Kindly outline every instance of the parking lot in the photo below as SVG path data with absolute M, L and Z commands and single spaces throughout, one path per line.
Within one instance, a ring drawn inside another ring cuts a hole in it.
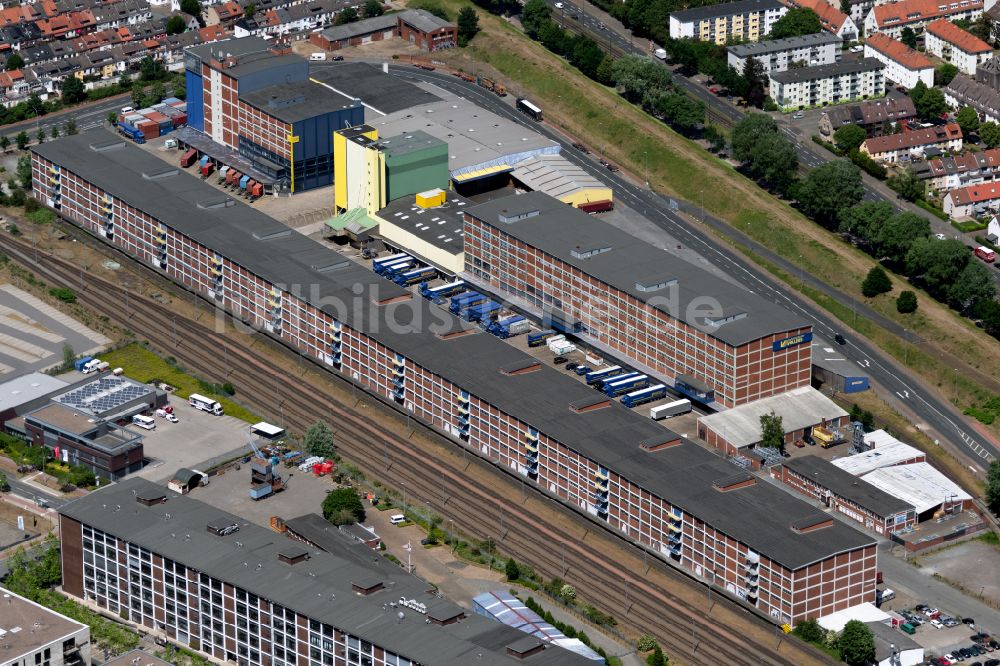
M 127 428 L 144 436 L 144 454 L 148 461 L 147 465 L 136 474 L 153 481 L 166 483 L 180 467 L 195 467 L 209 459 L 241 448 L 249 451 L 247 440 L 248 424 L 231 416 L 216 416 L 190 407 L 185 400 L 176 398 L 170 401 L 178 419 L 178 423 L 172 423 L 163 418 L 153 416 L 157 426 L 153 431 L 131 426 Z
M 962 661 L 972 664 L 978 662 L 985 665 L 989 660 L 1000 656 L 1000 642 L 992 647 L 988 640 L 976 642 L 976 635 L 980 632 L 988 633 L 993 641 L 996 637 L 991 634 L 992 627 L 974 624 L 976 618 L 967 618 L 972 624 L 963 623 L 963 618 L 950 614 L 948 609 L 929 606 L 923 602 L 901 595 L 881 605 L 881 610 L 898 614 L 903 621 L 915 627 L 915 631 L 910 637 L 925 649 L 925 662 L 936 663 L 932 660 L 977 645 L 982 654 L 964 656 Z

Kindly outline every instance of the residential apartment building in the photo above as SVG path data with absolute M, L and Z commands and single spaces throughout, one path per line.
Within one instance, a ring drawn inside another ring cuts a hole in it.
M 717 586 L 780 621 L 794 623 L 875 599 L 876 543 L 871 539 L 717 456 L 490 334 L 484 333 L 422 298 L 237 200 L 222 202 L 218 190 L 103 128 L 32 146 L 33 195 L 62 216 L 317 363 L 352 380 L 382 402 L 396 406 L 466 451 L 489 459 L 560 502 L 698 576 L 713 572 Z M 626 311 L 635 344 L 667 340 L 694 375 L 718 377 L 719 401 L 728 404 L 810 382 L 809 323 L 695 267 L 664 264 L 661 250 L 655 270 L 631 280 L 628 299 L 616 297 L 607 307 Z M 475 228 L 477 256 L 499 265 L 514 261 L 515 246 L 487 238 L 486 218 L 505 227 L 498 215 L 505 208 L 517 233 L 542 222 L 541 193 L 509 197 L 468 209 L 466 239 Z M 559 261 L 578 266 L 545 277 L 544 290 L 571 291 L 577 284 L 603 296 L 612 293 L 582 269 L 631 253 L 631 245 L 605 252 L 604 238 L 580 233 L 589 217 L 581 212 L 570 235 L 561 228 L 559 241 L 568 248 Z M 82 526 L 63 523 L 63 534 L 100 530 L 119 545 L 115 515 L 97 525 L 102 510 L 68 514 Z M 154 604 L 119 588 L 118 599 L 107 599 L 146 623 Z M 657 295 L 666 310 L 675 296 L 678 319 L 651 313 L 658 324 L 639 329 L 647 298 Z M 86 571 L 67 591 L 80 597 L 86 588 Z M 691 375 L 679 382 L 690 389 L 711 389 Z M 202 635 L 202 649 L 220 647 L 220 637 Z M 577 210 L 548 197 L 559 216 Z M 693 296 L 716 296 L 713 284 L 719 282 L 718 304 Z M 137 538 L 123 533 L 121 543 Z
M 0 636 L 0 648 L 2 652 L 3 666 L 91 666 L 91 643 L 89 626 L 40 605 L 5 588 L 0 587 L 2 610 L 0 614 L 0 628 L 3 632 Z
M 926 151 L 932 148 L 944 152 L 960 152 L 963 144 L 963 132 L 957 123 L 949 123 L 887 135 L 869 138 L 860 147 L 860 151 L 877 161 L 892 163 L 909 160 L 911 156 L 923 156 Z
M 779 108 L 786 112 L 805 108 L 838 104 L 883 96 L 885 92 L 884 64 L 875 58 L 865 58 L 858 60 L 847 60 L 829 65 L 802 68 L 770 74 L 770 95 Z
M 992 182 L 979 185 L 972 185 L 951 190 L 945 196 L 942 203 L 944 212 L 954 219 L 977 217 L 989 212 L 996 212 L 1000 206 L 1000 183 Z
M 919 178 L 926 181 L 929 188 L 936 191 L 947 191 L 961 187 L 995 182 L 1000 176 L 1000 147 L 979 152 L 970 152 L 927 160 L 914 166 L 914 171 Z
M 257 666 L 325 666 L 336 664 L 383 666 L 453 666 L 457 664 L 509 666 L 519 660 L 539 666 L 583 666 L 594 663 L 579 655 L 463 609 L 436 594 L 431 586 L 364 547 L 332 532 L 329 551 L 317 549 L 138 477 L 102 489 L 60 508 L 63 592 L 115 615 L 119 615 L 159 637 L 164 636 L 216 661 Z
M 977 37 L 959 27 L 949 20 L 939 19 L 928 24 L 925 31 L 925 47 L 928 52 L 954 65 L 959 71 L 969 75 L 975 75 L 978 66 L 992 57 L 993 51 L 991 46 Z
M 827 136 L 832 136 L 837 129 L 848 124 L 855 124 L 864 129 L 869 137 L 893 133 L 892 126 L 896 123 L 916 118 L 916 111 L 912 99 L 906 95 L 901 97 L 889 97 L 869 101 L 856 105 L 847 105 L 830 108 L 823 110 L 819 125 L 821 132 Z
M 912 88 L 921 81 L 928 87 L 934 87 L 934 65 L 926 56 L 898 41 L 882 33 L 876 33 L 867 37 L 864 46 L 864 57 L 874 58 L 885 64 L 885 78 L 908 89 Z
M 984 0 L 958 0 L 948 3 L 943 3 L 938 0 L 900 0 L 899 2 L 877 5 L 870 10 L 865 20 L 864 26 L 866 35 L 882 32 L 897 40 L 901 35 L 903 28 L 908 27 L 918 33 L 930 23 L 938 19 L 952 21 L 962 19 L 973 21 L 984 11 Z
M 859 34 L 858 26 L 850 16 L 844 13 L 825 0 L 783 0 L 790 8 L 804 8 L 809 9 L 816 13 L 824 30 L 838 37 L 845 42 L 852 41 L 858 38 Z
M 765 72 L 778 72 L 787 70 L 791 64 L 810 66 L 829 64 L 834 63 L 842 42 L 840 38 L 827 32 L 818 33 L 782 39 L 740 44 L 726 47 L 728 64 L 742 74 L 749 58 L 754 58 L 763 68 Z
M 960 73 L 944 88 L 945 100 L 953 107 L 970 106 L 978 112 L 983 122 L 1000 122 L 1000 62 L 995 58 L 991 58 L 980 64 L 973 78 Z
M 671 12 L 669 18 L 670 37 L 674 39 L 691 38 L 703 41 L 711 41 L 722 46 L 731 40 L 758 41 L 770 32 L 775 22 L 786 13 L 788 8 L 778 0 L 737 0 L 735 1 Z
M 888 536 L 893 532 L 916 526 L 917 514 L 913 505 L 886 492 L 843 470 L 824 459 L 814 455 L 809 455 L 788 460 L 770 470 L 773 476 L 802 494 L 854 520 L 865 528 L 882 536 Z

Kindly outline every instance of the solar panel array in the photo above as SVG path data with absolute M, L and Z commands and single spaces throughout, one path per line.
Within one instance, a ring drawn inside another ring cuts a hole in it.
M 126 378 L 115 376 L 106 376 L 54 399 L 58 402 L 70 407 L 97 415 L 101 415 L 118 408 L 132 401 L 144 396 L 151 390 L 147 387 L 136 384 Z

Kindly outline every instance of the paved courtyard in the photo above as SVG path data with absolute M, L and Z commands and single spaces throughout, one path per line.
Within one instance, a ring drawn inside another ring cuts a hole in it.
M 982 541 L 975 539 L 921 558 L 921 566 L 929 575 L 938 574 L 949 580 L 960 585 L 974 595 L 980 595 L 995 603 L 1000 602 L 1000 558 L 1000 549 Z M 991 627 L 996 631 L 1000 631 L 1000 627 Z

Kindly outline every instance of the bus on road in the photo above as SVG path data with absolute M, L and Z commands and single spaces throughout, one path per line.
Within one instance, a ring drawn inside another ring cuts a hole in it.
M 516 109 L 527 115 L 537 122 L 539 122 L 543 120 L 542 110 L 537 106 L 528 100 L 521 98 L 516 100 Z

